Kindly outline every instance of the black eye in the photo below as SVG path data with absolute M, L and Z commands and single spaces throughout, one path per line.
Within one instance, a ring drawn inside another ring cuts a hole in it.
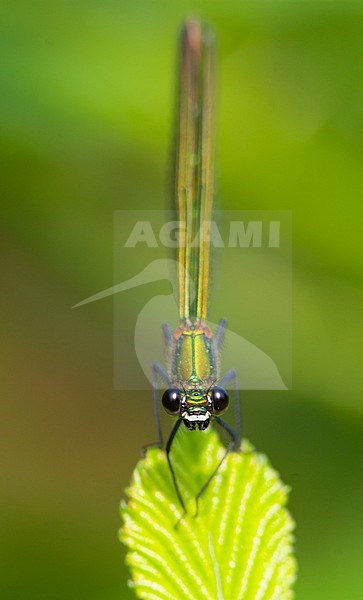
M 178 414 L 180 408 L 180 404 L 181 396 L 180 391 L 176 388 L 172 388 L 167 390 L 163 393 L 162 400 L 162 404 L 166 411 L 170 414 Z
M 213 405 L 214 412 L 221 414 L 228 408 L 229 400 L 228 394 L 224 388 L 216 387 L 211 390 L 211 394 Z

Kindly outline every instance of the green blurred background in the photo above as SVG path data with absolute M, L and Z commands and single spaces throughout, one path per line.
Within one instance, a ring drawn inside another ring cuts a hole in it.
M 363 413 L 361 399 L 361 286 L 360 213 L 362 189 L 362 3 L 354 0 L 293 0 L 161 1 L 5 1 L 1 4 L 1 96 L 2 223 L 1 368 L 1 597 L 7 600 L 29 599 L 110 600 L 132 598 L 123 561 L 124 551 L 117 539 L 119 502 L 139 455 L 141 446 L 155 437 L 150 393 L 124 393 L 113 390 L 113 306 L 111 298 L 72 312 L 71 305 L 113 283 L 113 212 L 118 209 L 163 209 L 167 203 L 174 102 L 176 38 L 181 20 L 188 14 L 199 14 L 214 26 L 219 45 L 218 122 L 218 202 L 226 209 L 292 209 L 293 224 L 293 392 L 244 393 L 244 432 L 257 448 L 266 452 L 292 490 L 290 506 L 297 523 L 297 551 L 300 569 L 297 593 L 298 600 L 351 600 L 363 597 L 361 572 L 363 545 L 362 479 Z M 241 303 L 241 298 L 233 298 L 233 283 L 227 302 Z

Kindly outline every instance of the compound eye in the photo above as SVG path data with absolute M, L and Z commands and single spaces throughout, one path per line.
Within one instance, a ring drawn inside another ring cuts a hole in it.
M 228 407 L 229 401 L 229 397 L 225 389 L 218 387 L 212 388 L 211 394 L 213 405 L 214 412 L 220 414 L 224 412 Z
M 167 390 L 163 393 L 162 399 L 162 403 L 165 410 L 170 414 L 175 415 L 179 413 L 180 407 L 181 396 L 180 391 L 176 388 L 172 388 Z

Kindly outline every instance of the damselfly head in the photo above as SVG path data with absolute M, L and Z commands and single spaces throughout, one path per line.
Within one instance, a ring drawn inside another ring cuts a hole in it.
M 211 418 L 213 415 L 217 416 L 222 414 L 228 409 L 229 399 L 227 392 L 222 388 L 216 386 L 208 390 L 193 389 L 188 391 L 186 395 L 181 398 L 181 414 L 185 425 L 188 429 L 195 430 L 197 427 L 200 431 L 208 428 Z
M 212 402 L 207 390 L 196 387 L 191 387 L 184 391 L 181 403 L 181 416 L 183 419 L 184 425 L 190 430 L 196 430 L 194 429 L 205 430 L 209 426 L 212 413 Z
M 202 430 L 206 429 L 209 425 L 213 409 L 213 405 L 211 397 L 206 390 L 195 389 L 181 390 L 177 388 L 170 388 L 164 392 L 162 399 L 162 403 L 165 410 L 170 414 L 176 416 L 181 416 L 186 427 L 191 430 L 199 429 Z
M 212 415 L 218 416 L 222 414 L 228 409 L 229 399 L 227 391 L 217 386 L 207 390 L 202 390 L 198 388 L 190 389 L 181 391 L 179 388 L 171 388 L 165 391 L 162 397 L 162 402 L 163 406 L 168 413 L 175 416 L 181 416 L 186 427 L 191 430 L 199 429 L 204 430 L 208 428 Z

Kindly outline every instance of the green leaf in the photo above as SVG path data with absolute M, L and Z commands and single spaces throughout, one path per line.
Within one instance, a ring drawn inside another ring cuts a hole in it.
M 199 509 L 197 517 L 195 497 L 223 456 L 225 449 L 214 430 L 192 432 L 182 429 L 178 434 L 173 446 L 171 456 L 180 490 L 187 507 L 187 515 L 182 518 L 183 512 L 175 493 L 164 450 L 149 449 L 145 458 L 139 462 L 134 472 L 131 485 L 127 492 L 129 502 L 122 505 L 123 524 L 120 536 L 128 548 L 127 560 L 132 576 L 130 584 L 134 587 L 137 597 L 152 600 L 283 600 L 293 598 L 292 585 L 295 579 L 296 565 L 292 550 L 294 523 L 285 507 L 288 491 L 263 455 L 255 452 L 248 442 L 243 443 L 241 452 L 229 454 L 199 501 Z

